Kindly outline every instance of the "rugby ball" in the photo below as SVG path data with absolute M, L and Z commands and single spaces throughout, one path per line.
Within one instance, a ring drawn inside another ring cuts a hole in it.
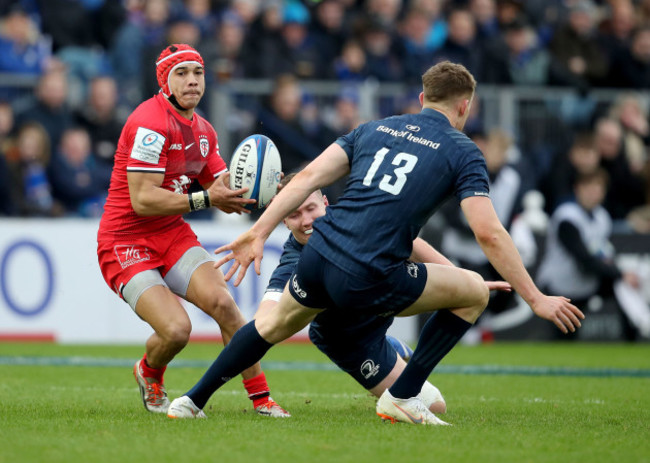
M 404 342 L 392 336 L 388 335 L 387 334 L 386 338 L 390 345 L 394 348 L 397 353 L 404 361 L 408 362 L 413 354 L 413 350 Z
M 243 197 L 257 200 L 256 204 L 246 206 L 247 209 L 260 209 L 265 207 L 277 192 L 277 188 L 281 178 L 281 158 L 276 146 L 267 136 L 256 134 L 247 137 L 237 146 L 232 155 L 229 168 L 230 172 L 230 189 L 249 188 L 248 192 L 244 193 Z

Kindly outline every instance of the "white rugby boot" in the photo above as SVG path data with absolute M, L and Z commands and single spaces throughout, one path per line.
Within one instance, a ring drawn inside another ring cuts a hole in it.
M 376 411 L 378 416 L 384 420 L 392 423 L 401 422 L 420 425 L 450 425 L 435 416 L 422 401 L 419 397 L 414 397 L 406 399 L 394 398 L 387 388 L 377 402 Z
M 134 376 L 138 384 L 142 400 L 145 407 L 148 411 L 155 413 L 166 413 L 170 404 L 165 387 L 162 381 L 160 382 L 153 378 L 148 378 L 144 377 L 141 365 L 142 358 L 135 363 L 133 371 Z
M 439 410 L 435 413 L 444 413 L 446 410 L 446 404 L 444 399 L 439 389 L 432 384 L 428 381 L 425 381 L 421 390 L 421 392 L 416 396 L 421 399 L 425 406 L 431 410 L 431 406 L 436 403 Z
M 270 397 L 269 396 L 269 400 L 265 403 L 256 407 L 255 408 L 256 413 L 263 416 L 267 416 L 277 418 L 287 418 L 291 417 L 291 414 L 285 410 Z
M 182 396 L 173 400 L 170 405 L 167 414 L 168 418 L 207 418 L 206 414 L 194 404 L 194 402 L 187 396 Z

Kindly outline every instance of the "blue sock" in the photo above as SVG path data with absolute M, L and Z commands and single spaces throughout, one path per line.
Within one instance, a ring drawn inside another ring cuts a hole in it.
M 439 310 L 426 322 L 423 328 L 416 348 L 413 355 L 402 373 L 389 389 L 390 394 L 397 398 L 405 398 L 415 397 L 421 390 L 422 386 L 438 363 L 457 343 L 472 325 L 454 314 L 448 310 Z
M 232 338 L 230 342 L 224 349 L 202 377 L 191 390 L 186 393 L 198 408 L 203 408 L 213 393 L 232 378 L 259 361 L 273 345 L 262 338 L 256 328 L 253 320 L 239 329 Z

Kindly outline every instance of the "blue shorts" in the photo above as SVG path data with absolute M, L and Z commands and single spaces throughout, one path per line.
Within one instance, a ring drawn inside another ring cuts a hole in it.
M 392 321 L 393 317 L 381 317 L 377 316 L 366 318 L 362 321 L 349 323 L 341 325 L 338 314 L 329 311 L 325 311 L 317 316 L 310 326 L 309 333 L 310 340 L 341 369 L 352 376 L 364 389 L 371 389 L 381 382 L 394 368 L 398 354 L 393 347 L 386 339 L 386 332 Z
M 351 314 L 377 315 L 387 317 L 396 315 L 414 303 L 423 292 L 427 278 L 426 265 L 405 261 L 383 278 L 362 278 L 345 273 L 339 268 L 323 258 L 320 254 L 307 245 L 302 252 L 300 259 L 289 281 L 289 290 L 293 297 L 301 304 L 307 307 L 332 310 L 343 310 Z

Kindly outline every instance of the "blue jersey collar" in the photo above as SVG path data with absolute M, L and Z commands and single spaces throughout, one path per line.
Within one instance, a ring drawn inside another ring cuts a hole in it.
M 293 233 L 290 232 L 289 240 L 292 246 L 300 251 L 302 251 L 302 248 L 305 246 L 298 242 L 297 240 L 293 234 Z
M 424 108 L 421 110 L 421 114 L 427 116 L 432 117 L 437 120 L 446 122 L 447 125 L 451 126 L 451 124 L 446 116 L 440 112 L 431 108 Z

